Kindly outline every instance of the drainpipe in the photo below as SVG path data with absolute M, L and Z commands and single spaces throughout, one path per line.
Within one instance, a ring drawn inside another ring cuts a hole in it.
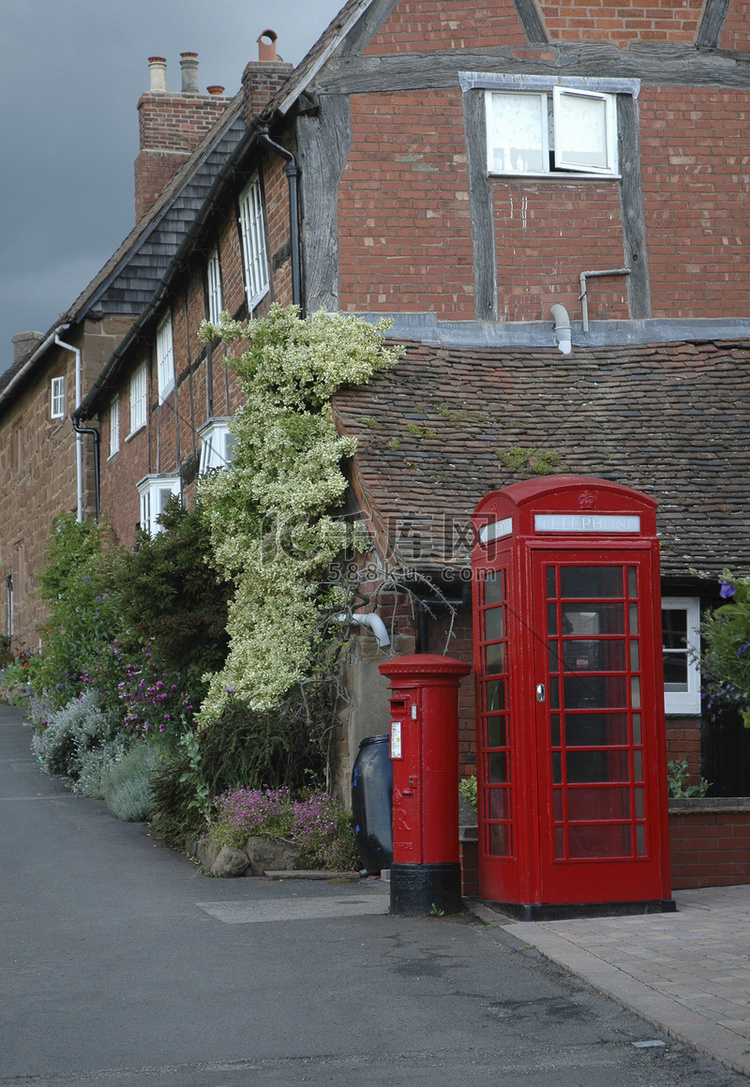
M 299 307 L 300 315 L 304 316 L 302 305 L 299 226 L 299 179 L 301 171 L 292 153 L 271 139 L 267 127 L 258 128 L 257 137 L 260 144 L 286 161 L 286 175 L 288 180 L 289 196 L 290 234 L 292 285 L 292 302 Z
M 76 461 L 77 483 L 77 520 L 80 524 L 83 520 L 83 460 L 82 435 L 76 426 Z M 63 341 L 59 335 L 55 334 L 55 344 L 63 349 L 75 354 L 76 360 L 76 389 L 75 393 L 76 411 L 80 407 L 82 391 L 82 373 L 81 350 Z

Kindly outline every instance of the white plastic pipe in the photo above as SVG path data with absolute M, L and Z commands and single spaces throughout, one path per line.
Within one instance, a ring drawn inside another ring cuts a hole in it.
M 376 613 L 356 614 L 350 615 L 343 613 L 338 616 L 338 620 L 343 623 L 349 621 L 361 626 L 365 626 L 371 630 L 377 639 L 379 648 L 384 648 L 390 645 L 390 639 L 385 625 L 380 617 Z
M 554 322 L 556 336 L 559 350 L 565 354 L 571 353 L 572 345 L 572 335 L 569 315 L 565 307 L 560 304 L 556 304 L 551 307 L 551 312 Z
M 76 431 L 76 460 L 77 482 L 77 520 L 80 524 L 83 520 L 83 435 Z M 54 342 L 60 347 L 76 355 L 76 391 L 75 398 L 77 411 L 81 404 L 82 386 L 82 375 L 81 350 L 65 342 L 56 333 Z

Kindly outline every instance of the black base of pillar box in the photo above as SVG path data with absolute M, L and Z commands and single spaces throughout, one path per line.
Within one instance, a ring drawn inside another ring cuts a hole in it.
M 437 913 L 446 914 L 460 912 L 462 908 L 461 891 L 461 871 L 459 863 L 448 862 L 422 865 L 392 863 L 390 871 L 390 914 L 424 914 Z

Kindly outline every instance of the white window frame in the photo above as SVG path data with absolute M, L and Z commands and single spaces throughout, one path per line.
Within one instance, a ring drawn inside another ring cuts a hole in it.
M 109 408 L 109 458 L 113 457 L 119 450 L 120 446 L 120 399 L 118 394 L 111 400 Z
M 233 459 L 235 440 L 234 436 L 229 430 L 230 417 L 213 418 L 199 428 L 198 433 L 201 442 L 200 463 L 199 473 L 203 475 L 211 470 L 229 467 Z
M 616 99 L 613 94 L 589 89 L 554 86 L 548 90 L 527 90 L 522 88 L 485 92 L 487 129 L 487 157 L 489 174 L 499 175 L 548 177 L 590 175 L 610 177 L 618 177 Z M 503 99 L 508 103 L 511 99 L 524 100 L 538 109 L 539 122 L 537 151 L 542 164 L 540 169 L 526 168 L 518 158 L 513 162 L 509 147 L 502 149 L 496 136 L 495 109 Z M 604 161 L 600 164 L 585 161 L 580 157 L 584 152 L 580 145 L 581 135 L 591 130 L 586 118 L 584 103 L 597 109 L 602 137 L 598 147 Z
M 53 419 L 63 419 L 65 416 L 65 408 L 66 390 L 65 388 L 66 380 L 64 376 L 51 378 L 50 397 L 50 417 Z
M 223 294 L 222 289 L 220 255 L 217 246 L 210 255 L 207 264 L 207 282 L 208 314 L 209 320 L 213 325 L 218 325 L 223 307 Z
M 160 405 L 174 388 L 175 384 L 174 351 L 171 313 L 167 312 L 157 326 L 156 339 L 157 372 L 158 386 L 158 398 Z
M 260 178 L 256 173 L 250 180 L 240 197 L 239 206 L 240 231 L 241 235 L 244 284 L 247 298 L 248 310 L 252 311 L 269 290 L 269 281 L 265 225 Z
M 129 407 L 130 417 L 130 437 L 146 426 L 147 417 L 147 385 L 146 366 L 144 362 L 136 370 L 130 378 L 130 403 Z
M 673 691 L 665 689 L 664 694 L 666 714 L 697 715 L 701 713 L 701 684 L 699 663 L 697 657 L 700 647 L 700 602 L 698 598 L 688 597 L 663 597 L 662 602 L 662 610 L 680 610 L 686 612 L 686 646 L 680 650 L 662 648 L 664 654 L 687 656 L 687 691 Z
M 137 484 L 140 501 L 140 528 L 153 538 L 162 530 L 159 518 L 170 498 L 174 495 L 181 496 L 181 489 L 180 476 L 176 474 L 151 474 L 142 478 Z

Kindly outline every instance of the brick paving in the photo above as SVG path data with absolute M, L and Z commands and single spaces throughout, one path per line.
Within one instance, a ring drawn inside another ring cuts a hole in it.
M 674 896 L 678 907 L 677 913 L 622 917 L 528 923 L 511 922 L 486 907 L 477 907 L 484 920 L 493 919 L 526 945 L 534 945 L 542 954 L 592 983 L 666 1032 L 711 1055 L 738 1072 L 750 1076 L 750 885 L 677 891 Z

